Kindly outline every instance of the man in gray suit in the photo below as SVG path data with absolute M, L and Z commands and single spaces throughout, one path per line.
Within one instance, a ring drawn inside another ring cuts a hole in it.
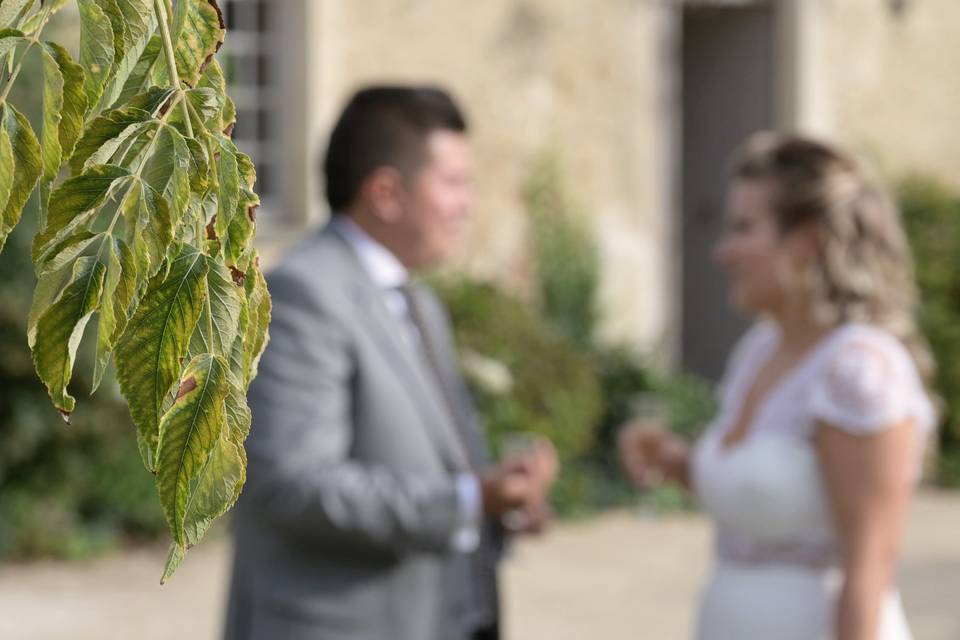
M 267 278 L 274 304 L 271 338 L 249 396 L 254 422 L 247 445 L 249 459 L 247 484 L 235 513 L 235 556 L 226 630 L 228 640 L 491 640 L 500 637 L 496 568 L 504 535 L 503 515 L 520 530 L 537 531 L 545 522 L 545 495 L 556 473 L 556 457 L 546 443 L 510 463 L 491 464 L 466 387 L 458 373 L 449 325 L 441 304 L 427 288 L 410 280 L 410 270 L 437 265 L 454 254 L 463 224 L 473 205 L 470 152 L 464 119 L 449 95 L 434 88 L 372 87 L 354 95 L 332 132 L 324 164 L 328 200 L 334 214 L 329 225 L 294 249 Z

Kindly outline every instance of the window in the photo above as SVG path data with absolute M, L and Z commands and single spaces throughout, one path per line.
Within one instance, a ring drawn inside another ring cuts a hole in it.
M 272 52 L 273 27 L 265 0 L 227 0 L 222 6 L 228 32 L 222 58 L 229 93 L 237 105 L 237 121 L 233 137 L 239 149 L 251 157 L 257 169 L 258 176 L 256 190 L 266 205 L 275 196 L 269 177 L 273 173 L 278 161 L 276 132 L 272 125 L 274 114 L 272 101 L 276 93 L 271 72 L 276 62 Z

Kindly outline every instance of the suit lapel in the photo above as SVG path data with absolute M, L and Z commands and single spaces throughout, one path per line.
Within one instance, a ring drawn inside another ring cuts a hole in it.
M 383 293 L 372 281 L 347 243 L 335 229 L 331 228 L 324 233 L 331 233 L 343 247 L 352 281 L 352 293 L 357 309 L 358 322 L 379 345 L 391 363 L 399 381 L 406 388 L 408 396 L 413 399 L 423 419 L 422 423 L 430 440 L 436 447 L 447 467 L 454 471 L 469 471 L 470 460 L 462 443 L 444 399 L 421 357 L 404 337 L 400 323 L 389 311 L 384 302 Z
M 413 290 L 418 299 L 424 322 L 427 326 L 424 338 L 435 355 L 439 369 L 439 383 L 453 413 L 459 439 L 465 448 L 473 468 L 481 468 L 489 462 L 488 450 L 482 434 L 476 422 L 474 409 L 467 390 L 463 384 L 447 320 L 443 313 L 438 309 L 421 286 L 415 286 Z

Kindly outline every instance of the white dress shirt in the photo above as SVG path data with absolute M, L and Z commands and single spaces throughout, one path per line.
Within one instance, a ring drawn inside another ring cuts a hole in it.
M 332 224 L 336 230 L 347 242 L 372 280 L 384 292 L 384 301 L 388 311 L 401 322 L 405 338 L 411 347 L 418 350 L 423 349 L 422 337 L 411 315 L 407 299 L 399 288 L 408 283 L 410 276 L 408 269 L 385 247 L 372 238 L 346 215 L 333 216 Z M 458 524 L 451 538 L 451 549 L 463 553 L 473 552 L 479 544 L 479 532 L 482 515 L 482 501 L 479 480 L 474 474 L 458 474 L 456 478 L 459 512 Z

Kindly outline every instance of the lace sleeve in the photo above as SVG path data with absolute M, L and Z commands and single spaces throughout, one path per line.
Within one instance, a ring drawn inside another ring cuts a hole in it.
M 912 362 L 904 347 L 894 338 L 878 332 L 856 332 L 840 341 L 826 358 L 823 367 L 818 371 L 811 399 L 811 409 L 815 418 L 854 434 L 868 434 L 877 432 L 910 417 L 917 405 L 914 400 L 920 389 Z

